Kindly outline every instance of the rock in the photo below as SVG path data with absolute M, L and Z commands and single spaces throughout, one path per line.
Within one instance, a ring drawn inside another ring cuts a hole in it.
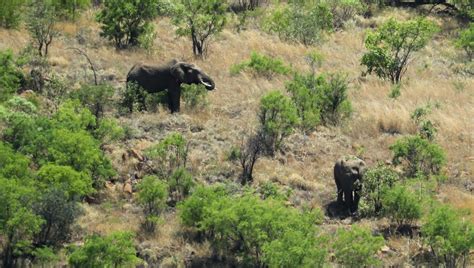
M 136 150 L 134 149 L 130 149 L 129 151 L 129 155 L 132 156 L 140 161 L 144 161 L 144 157 Z
M 123 192 L 131 195 L 132 193 L 133 195 L 133 191 L 131 182 L 127 181 L 124 185 L 123 188 Z
M 387 253 L 391 252 L 391 249 L 387 246 L 386 245 L 382 247 L 381 250 L 382 253 Z

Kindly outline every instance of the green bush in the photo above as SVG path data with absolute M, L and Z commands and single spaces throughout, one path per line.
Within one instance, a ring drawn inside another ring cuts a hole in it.
M 0 103 L 4 102 L 13 96 L 17 91 L 20 87 L 23 79 L 23 75 L 11 50 L 4 51 L 0 51 Z
M 286 86 L 287 91 L 289 92 L 298 112 L 298 115 L 301 121 L 301 128 L 306 132 L 311 131 L 321 122 L 327 125 L 337 125 L 352 114 L 352 109 L 351 104 L 348 98 L 348 84 L 347 80 L 343 75 L 337 74 L 323 75 L 315 76 L 314 74 L 302 75 L 296 74 L 293 79 Z
M 416 108 L 412 114 L 411 113 L 411 118 L 417 126 L 419 135 L 424 138 L 430 141 L 433 141 L 437 132 L 437 128 L 431 120 L 427 119 L 427 117 L 431 112 L 431 106 L 429 103 L 428 105 L 421 107 Z
M 69 257 L 69 264 L 73 267 L 133 267 L 141 263 L 141 259 L 137 258 L 133 240 L 134 236 L 131 232 L 116 232 L 104 237 L 97 235 L 93 235 L 86 238 L 84 245 L 74 251 Z
M 113 42 L 116 48 L 121 49 L 139 45 L 139 37 L 149 30 L 149 23 L 157 14 L 158 0 L 108 0 L 104 2 L 104 6 L 97 16 L 97 20 L 101 25 L 101 36 L 105 37 Z
M 149 148 L 145 151 L 146 156 L 153 160 L 154 164 L 153 166 L 156 172 L 160 178 L 168 178 L 179 168 L 185 168 L 187 159 L 188 147 L 187 141 L 185 139 L 181 134 L 177 133 L 172 133 L 167 136 L 159 143 Z
M 177 201 L 177 202 L 181 201 L 190 194 L 191 191 L 195 184 L 192 176 L 187 170 L 182 167 L 175 169 L 172 175 L 168 178 L 168 182 L 171 196 L 173 201 Z
M 296 109 L 294 105 L 290 99 L 278 91 L 272 91 L 261 98 L 260 105 L 260 110 L 258 116 L 263 137 L 262 137 L 267 153 L 273 155 L 275 151 L 280 150 L 284 139 L 290 135 L 299 122 Z
M 194 55 L 202 57 L 207 53 L 210 38 L 222 31 L 223 28 L 227 21 L 226 16 L 227 5 L 226 1 L 218 0 L 179 0 L 176 4 L 176 8 L 172 23 L 177 26 L 176 35 L 189 37 L 192 41 Z
M 79 11 L 84 9 L 90 6 L 91 2 L 91 0 L 52 0 L 52 4 L 55 9 L 58 16 L 62 17 L 62 18 L 75 20 L 77 17 Z
M 295 1 L 285 5 L 280 5 L 268 16 L 264 19 L 263 26 L 266 31 L 277 34 L 281 39 L 296 42 L 300 42 L 306 45 L 314 45 L 322 39 L 324 33 L 332 29 L 333 19 L 329 6 L 325 3 L 312 1 L 308 1 L 307 3 L 298 3 L 302 1 Z
M 333 244 L 334 253 L 337 262 L 347 267 L 355 267 L 376 266 L 380 265 L 380 261 L 375 256 L 377 252 L 384 244 L 384 239 L 380 236 L 373 236 L 369 230 L 357 226 L 353 226 L 350 230 L 339 229 Z
M 382 200 L 384 193 L 394 186 L 395 183 L 400 180 L 399 175 L 391 168 L 381 163 L 380 163 L 373 167 L 369 168 L 365 173 L 363 177 L 361 197 L 360 210 L 361 214 L 365 216 L 379 216 L 382 211 L 383 207 L 383 200 Z
M 470 27 L 460 32 L 459 38 L 456 41 L 456 46 L 465 50 L 466 53 L 470 60 L 472 60 L 474 56 L 474 23 L 470 22 L 469 26 Z
M 109 85 L 84 85 L 79 89 L 71 93 L 71 97 L 80 101 L 82 105 L 86 107 L 93 113 L 98 120 L 103 116 L 106 109 L 109 108 L 112 103 L 114 92 L 115 91 L 113 87 Z
M 421 219 L 422 213 L 421 200 L 405 186 L 398 185 L 388 190 L 383 194 L 382 202 L 383 204 L 383 214 L 391 219 L 391 222 L 396 224 L 398 228 L 402 227 L 406 225 L 410 225 L 416 220 Z
M 269 199 L 263 200 L 251 194 L 245 194 L 241 196 L 234 196 L 226 195 L 221 188 L 214 188 L 208 189 L 198 188 L 198 190 L 180 205 L 180 216 L 184 224 L 189 227 L 196 227 L 209 239 L 214 250 L 217 254 L 230 257 L 240 257 L 241 265 L 251 266 L 274 265 L 284 267 L 292 267 L 305 265 L 312 267 L 321 267 L 324 263 L 327 252 L 320 244 L 323 238 L 319 236 L 314 225 L 322 219 L 321 211 L 310 213 L 302 213 L 293 208 L 286 207 L 281 200 Z
M 280 74 L 285 75 L 291 72 L 291 68 L 285 65 L 281 59 L 273 58 L 256 52 L 252 52 L 249 60 L 232 66 L 230 70 L 231 74 L 238 74 L 244 70 L 249 69 L 259 75 L 262 75 L 266 77 L 270 78 L 276 74 Z
M 182 85 L 182 97 L 185 102 L 185 106 L 190 109 L 193 110 L 198 109 L 202 109 L 208 106 L 207 91 L 208 91 L 205 87 L 204 85 L 190 84 L 192 85 Z
M 33 252 L 34 260 L 34 264 L 43 267 L 47 267 L 54 266 L 54 264 L 60 261 L 60 256 L 56 255 L 53 249 L 52 249 L 48 247 L 37 247 Z
M 138 186 L 138 196 L 137 201 L 143 208 L 145 216 L 145 221 L 143 224 L 145 231 L 151 233 L 155 233 L 156 225 L 159 221 L 161 213 L 166 206 L 166 202 L 168 195 L 168 185 L 154 176 L 145 176 Z
M 469 260 L 469 253 L 474 247 L 474 226 L 471 221 L 447 205 L 434 205 L 427 216 L 422 227 L 423 240 L 427 245 L 431 247 L 433 253 L 438 262 L 443 263 L 448 267 L 465 267 Z
M 390 148 L 393 154 L 393 163 L 397 165 L 402 164 L 404 165 L 405 172 L 407 177 L 424 176 L 439 175 L 446 161 L 444 152 L 440 146 L 425 139 L 417 135 L 413 136 L 407 136 L 396 141 Z
M 388 79 L 394 84 L 398 84 L 406 72 L 408 63 L 414 52 L 421 50 L 430 41 L 437 29 L 434 23 L 424 18 L 419 18 L 415 20 L 411 20 L 404 22 L 399 22 L 393 18 L 382 24 L 376 31 L 369 31 L 365 40 L 365 45 L 368 51 L 362 57 L 361 63 L 367 67 L 367 73 L 374 73 L 379 77 L 383 79 Z
M 46 164 L 41 167 L 38 171 L 37 175 L 37 179 L 38 189 L 41 189 L 43 193 L 49 188 L 54 188 L 59 189 L 64 192 L 69 200 L 76 200 L 90 194 L 94 192 L 92 185 L 92 178 L 86 174 L 76 171 L 69 166 L 63 166 L 51 164 Z
M 1 27 L 10 28 L 14 28 L 18 27 L 22 19 L 22 11 L 25 7 L 26 1 L 24 0 L 6 0 L 2 1 L 2 7 L 0 10 L 0 25 Z
M 35 235 L 34 240 L 35 245 L 44 245 L 58 248 L 65 244 L 64 243 L 69 242 L 74 232 L 76 221 L 83 211 L 76 199 L 71 198 L 64 190 L 53 186 L 48 188 L 38 188 L 41 192 L 40 196 L 33 206 L 33 211 L 44 220 L 40 231 Z
M 116 119 L 112 118 L 104 118 L 100 120 L 98 125 L 94 131 L 94 137 L 99 140 L 100 140 L 102 144 L 109 144 L 115 141 L 124 139 L 125 135 L 125 130 L 119 124 Z
M 31 175 L 29 168 L 30 162 L 28 158 L 23 155 L 16 152 L 8 145 L 0 141 L 0 177 L 15 179 L 28 179 Z
M 17 259 L 31 251 L 34 235 L 40 231 L 43 220 L 33 212 L 32 207 L 36 199 L 37 191 L 28 181 L 8 178 L 8 179 L 0 177 L 0 234 L 3 238 L 2 247 L 2 265 L 5 267 L 14 267 Z

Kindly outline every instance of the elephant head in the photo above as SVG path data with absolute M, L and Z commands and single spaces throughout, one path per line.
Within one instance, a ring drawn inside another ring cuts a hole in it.
M 205 86 L 207 90 L 212 90 L 215 88 L 215 84 L 213 80 L 206 74 L 196 66 L 188 63 L 180 62 L 175 61 L 173 65 L 171 66 L 170 71 L 173 76 L 180 85 L 181 83 L 188 84 L 201 84 Z

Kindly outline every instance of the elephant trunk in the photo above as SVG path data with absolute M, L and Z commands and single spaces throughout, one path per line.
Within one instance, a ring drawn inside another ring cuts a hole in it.
M 209 76 L 205 75 L 199 75 L 199 79 L 200 83 L 204 85 L 205 86 L 207 90 L 213 90 L 215 88 L 215 84 L 214 82 Z

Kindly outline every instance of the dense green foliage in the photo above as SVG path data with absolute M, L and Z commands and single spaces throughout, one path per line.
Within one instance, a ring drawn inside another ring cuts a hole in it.
M 176 33 L 180 36 L 188 36 L 192 41 L 194 55 L 202 57 L 207 52 L 210 38 L 215 35 L 221 32 L 227 20 L 226 15 L 227 6 L 226 1 L 218 0 L 179 0 L 176 5 L 176 9 L 173 18 L 173 23 L 178 27 Z
M 154 176 L 145 176 L 142 180 L 138 186 L 138 196 L 137 201 L 142 207 L 144 211 L 145 217 L 145 221 L 143 224 L 144 230 L 151 233 L 155 232 L 156 226 L 159 220 L 159 217 L 166 204 L 165 203 L 168 196 L 168 185 Z
M 394 186 L 395 183 L 400 180 L 399 176 L 392 168 L 380 163 L 375 166 L 368 169 L 365 173 L 363 178 L 363 182 L 361 196 L 361 201 L 359 207 L 361 214 L 365 216 L 378 216 L 381 214 L 383 206 L 383 202 L 382 200 L 384 193 Z
M 456 46 L 465 50 L 466 53 L 470 60 L 472 60 L 474 56 L 474 23 L 470 23 L 468 28 L 460 32 L 459 38 L 456 41 Z
M 270 198 L 263 200 L 250 193 L 239 196 L 234 196 L 226 194 L 224 189 L 217 187 L 212 188 L 198 188 L 196 192 L 180 205 L 180 217 L 186 226 L 193 227 L 202 232 L 210 239 L 213 249 L 217 254 L 231 258 L 241 256 L 243 265 L 260 266 L 264 264 L 272 266 L 287 267 L 301 266 L 314 267 L 321 267 L 325 261 L 326 251 L 320 244 L 323 238 L 319 236 L 313 224 L 321 221 L 321 215 L 319 211 L 302 213 L 295 209 L 284 206 L 281 201 Z
M 392 189 L 388 189 L 383 195 L 382 201 L 383 205 L 383 214 L 390 218 L 392 223 L 395 223 L 399 228 L 405 225 L 410 225 L 416 220 L 420 219 L 422 214 L 422 210 L 421 203 L 418 196 L 411 192 L 406 186 L 396 185 Z
M 422 228 L 422 231 L 425 243 L 430 246 L 436 259 L 441 263 L 444 263 L 448 267 L 466 266 L 467 262 L 469 262 L 469 252 L 474 246 L 474 226 L 472 222 L 457 211 L 446 205 L 434 205 L 424 221 Z
M 249 69 L 254 72 L 258 75 L 262 75 L 269 78 L 276 74 L 281 74 L 285 75 L 291 72 L 291 67 L 286 66 L 282 60 L 277 58 L 273 58 L 256 52 L 252 52 L 249 60 L 240 63 L 232 66 L 230 70 L 231 74 L 237 74 L 244 70 Z
M 132 267 L 139 264 L 141 261 L 136 255 L 133 238 L 134 238 L 133 234 L 129 232 L 116 232 L 106 236 L 93 235 L 86 238 L 84 245 L 73 252 L 69 258 L 69 264 L 73 267 L 89 267 L 93 268 L 106 267 Z
M 361 63 L 367 67 L 367 73 L 374 73 L 381 78 L 390 80 L 394 84 L 399 83 L 406 72 L 409 61 L 414 52 L 421 50 L 430 41 L 437 29 L 434 23 L 424 18 L 420 18 L 403 22 L 399 22 L 393 18 L 382 24 L 376 31 L 369 31 L 365 40 L 365 45 L 368 51 L 362 57 Z
M 23 75 L 11 50 L 7 50 L 3 51 L 0 51 L 0 103 L 1 103 L 11 98 L 15 92 L 19 89 L 23 78 Z
M 350 101 L 348 99 L 348 83 L 346 78 L 339 74 L 321 75 L 317 76 L 313 74 L 303 75 L 296 74 L 294 78 L 286 86 L 287 91 L 289 92 L 298 112 L 298 115 L 301 121 L 301 128 L 305 131 L 311 131 L 321 122 L 327 125 L 334 125 L 338 124 L 351 115 L 352 109 Z
M 384 244 L 384 239 L 380 236 L 373 236 L 369 230 L 355 226 L 349 230 L 339 229 L 334 240 L 333 245 L 336 261 L 346 267 L 362 267 L 366 266 L 379 265 L 380 261 L 374 256 L 377 252 Z
M 440 146 L 425 139 L 417 135 L 411 136 L 404 137 L 396 141 L 390 148 L 393 153 L 393 164 L 403 164 L 406 176 L 410 177 L 421 176 L 439 175 L 446 161 L 444 152 Z
M 281 148 L 284 139 L 292 133 L 299 122 L 296 109 L 294 105 L 290 99 L 278 91 L 272 91 L 261 98 L 260 107 L 260 111 L 258 115 L 263 137 L 263 141 L 265 145 L 268 154 L 272 155 Z
M 114 43 L 116 48 L 121 49 L 139 45 L 139 37 L 145 34 L 150 34 L 150 22 L 157 14 L 158 0 L 108 0 L 104 2 L 104 6 L 97 16 L 97 20 L 101 25 L 101 36 L 105 37 Z
M 281 39 L 296 42 L 300 42 L 306 45 L 312 45 L 322 40 L 324 32 L 332 30 L 333 18 L 329 6 L 325 3 L 317 1 L 294 1 L 286 5 L 281 5 L 272 12 L 264 21 L 264 28 L 269 32 L 277 34 Z
M 24 8 L 26 1 L 24 0 L 5 0 L 1 2 L 2 7 L 0 10 L 0 25 L 1 27 L 10 28 L 14 28 L 18 27 L 21 21 L 22 8 L 23 9 Z
M 99 119 L 99 118 L 103 117 L 105 109 L 110 107 L 112 103 L 112 98 L 114 94 L 114 88 L 108 85 L 83 85 L 81 88 L 71 93 L 72 98 L 80 100 L 81 104 L 89 109 L 95 117 Z

